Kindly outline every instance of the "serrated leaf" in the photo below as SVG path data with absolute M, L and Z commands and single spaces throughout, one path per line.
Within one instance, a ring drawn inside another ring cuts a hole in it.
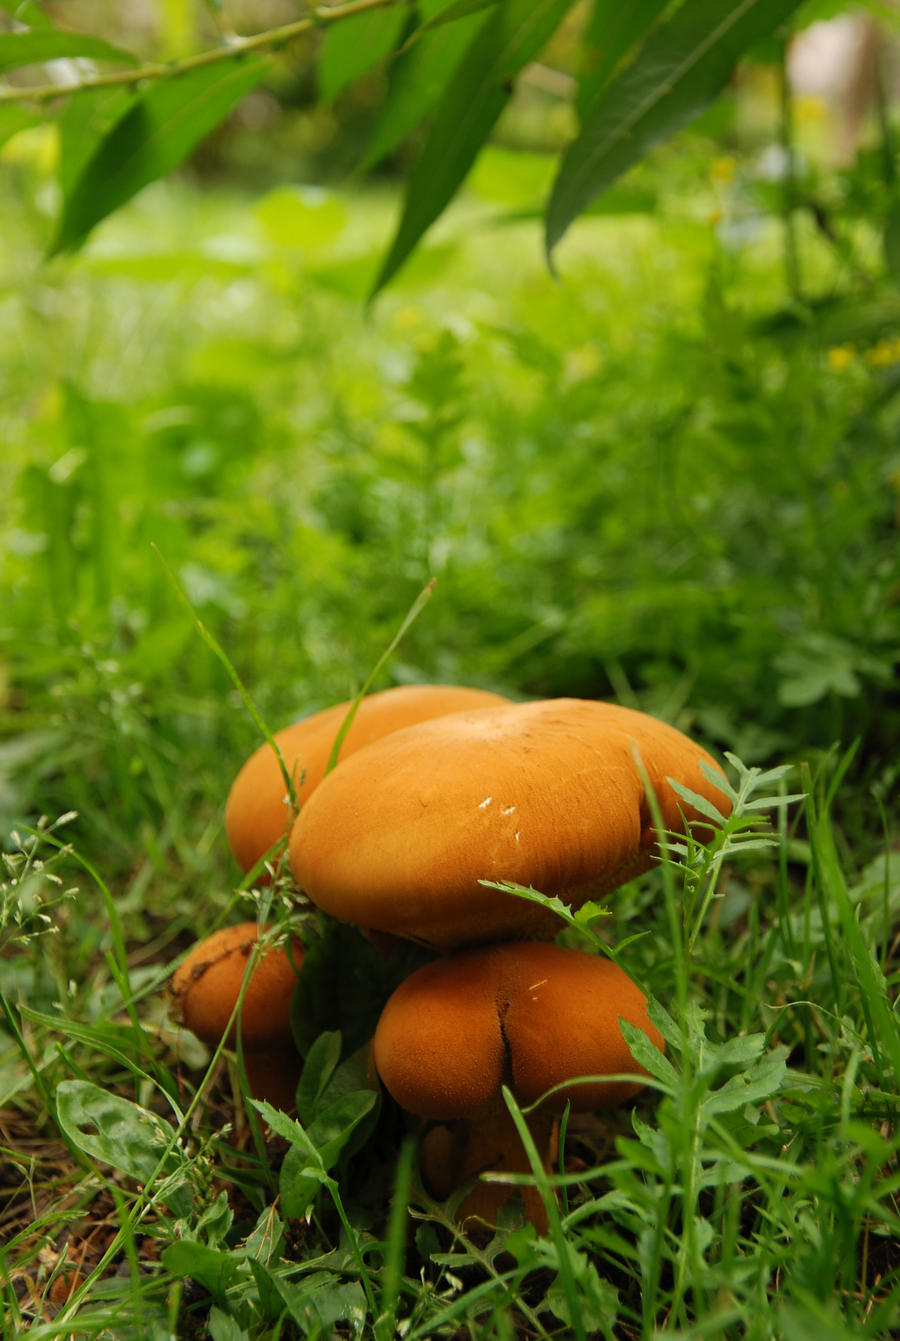
M 327 102 L 334 100 L 344 89 L 385 60 L 396 49 L 408 20 L 408 11 L 404 5 L 396 5 L 386 9 L 363 12 L 328 26 L 320 50 L 317 72 L 318 93 L 321 100 Z
M 80 57 L 134 66 L 138 59 L 130 52 L 113 46 L 101 39 L 85 34 L 46 29 L 0 34 L 0 76 L 19 68 L 65 58 Z
M 453 0 L 448 7 L 448 0 L 425 0 L 419 9 L 426 22 L 392 66 L 389 89 L 379 112 L 372 140 L 360 167 L 360 171 L 368 171 L 403 140 L 425 117 L 438 100 L 473 34 L 487 20 L 486 5 L 478 5 L 474 13 L 467 12 L 450 23 L 448 9 L 456 10 L 460 6 Z
M 372 297 L 391 279 L 455 193 L 511 95 L 514 79 L 522 67 L 537 56 L 569 10 L 573 0 L 504 0 L 470 41 L 442 97 L 421 156 L 411 176 L 399 227 L 380 271 Z
M 770 33 L 800 5 L 798 0 L 688 0 L 666 21 L 655 27 L 634 60 L 585 108 L 581 133 L 566 151 L 548 204 L 545 246 L 549 257 L 573 220 L 620 175 L 646 154 L 652 146 L 673 134 L 706 107 L 722 89 L 742 52 Z
M 779 1089 L 786 1073 L 787 1047 L 778 1047 L 752 1067 L 748 1072 L 733 1076 L 726 1084 L 710 1092 L 701 1102 L 701 1108 L 705 1116 L 733 1111 L 749 1103 L 759 1103 L 771 1098 Z
M 678 1073 L 660 1050 L 654 1046 L 645 1032 L 624 1019 L 620 1019 L 619 1023 L 623 1037 L 635 1062 L 651 1075 L 657 1078 L 667 1088 L 676 1086 L 678 1081 Z
M 139 97 L 99 142 L 64 199 L 62 215 L 50 255 L 79 247 L 96 224 L 138 192 L 141 188 L 176 168 L 199 142 L 220 123 L 236 103 L 262 79 L 268 68 L 266 60 L 249 60 L 237 54 L 234 59 L 161 81 Z

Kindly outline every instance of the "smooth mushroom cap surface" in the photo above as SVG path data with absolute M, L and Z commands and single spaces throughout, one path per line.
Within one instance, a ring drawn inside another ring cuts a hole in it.
M 559 919 L 539 905 L 481 886 L 480 880 L 511 880 L 576 905 L 613 889 L 653 865 L 656 849 L 655 833 L 636 754 L 655 793 L 666 829 L 682 830 L 686 821 L 700 819 L 665 780 L 671 777 L 724 810 L 728 801 L 703 773 L 701 764 L 722 772 L 711 756 L 677 729 L 635 710 L 595 701 L 556 699 L 460 712 L 393 732 L 342 763 L 310 797 L 293 827 L 289 846 L 290 868 L 312 902 L 337 919 L 416 940 L 442 951 L 507 937 L 556 934 Z
M 210 1047 L 216 1047 L 225 1031 L 242 987 L 249 957 L 259 939 L 259 927 L 254 921 L 219 930 L 198 943 L 174 973 L 170 986 L 174 1014 L 181 1023 Z M 291 1001 L 303 955 L 302 944 L 294 937 L 289 947 L 283 944 L 266 948 L 257 960 L 243 996 L 240 1016 L 242 1041 L 245 1048 L 256 1050 L 276 1046 L 293 1047 L 290 1019 Z M 228 1046 L 234 1046 L 235 1032 L 233 1024 L 227 1039 Z
M 286 833 L 292 820 L 284 780 L 276 755 L 267 741 L 247 759 L 232 784 L 225 806 L 226 833 L 234 858 L 246 872 Z M 364 697 L 341 747 L 341 760 L 395 730 L 448 713 L 508 702 L 498 694 L 472 688 L 438 685 L 399 686 Z M 346 701 L 318 712 L 275 733 L 274 737 L 297 787 L 301 805 L 323 779 L 333 744 L 353 701 Z
M 407 1111 L 429 1119 L 478 1118 L 495 1105 L 504 1084 L 511 1088 L 521 1106 L 531 1105 L 552 1087 L 577 1077 L 645 1073 L 632 1057 L 619 1026 L 620 1017 L 642 1029 L 656 1046 L 663 1047 L 663 1039 L 646 1014 L 646 999 L 638 986 L 613 961 L 548 943 L 524 942 L 487 946 L 446 956 L 422 967 L 401 983 L 386 1003 L 376 1029 L 374 1044 L 375 1067 L 391 1096 Z M 548 1099 L 542 1108 L 560 1113 L 568 1100 L 575 1110 L 592 1110 L 624 1101 L 641 1090 L 640 1080 L 613 1080 L 569 1087 Z

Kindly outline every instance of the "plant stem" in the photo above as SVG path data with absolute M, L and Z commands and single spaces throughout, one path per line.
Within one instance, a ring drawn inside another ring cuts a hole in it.
M 793 106 L 793 102 L 787 64 L 787 44 L 782 46 L 779 70 L 779 138 L 784 154 L 784 167 L 782 209 L 786 285 L 791 299 L 796 302 L 802 302 L 801 280 L 795 214 L 797 201 Z
M 21 101 L 45 103 L 55 99 L 102 88 L 135 86 L 147 81 L 177 77 L 201 68 L 253 53 L 273 53 L 310 31 L 369 11 L 408 3 L 408 0 L 349 0 L 346 4 L 315 8 L 304 18 L 246 37 L 231 37 L 226 45 L 204 51 L 180 60 L 164 63 L 149 63 L 125 70 L 89 76 L 67 85 L 57 83 L 0 89 L 0 102 Z

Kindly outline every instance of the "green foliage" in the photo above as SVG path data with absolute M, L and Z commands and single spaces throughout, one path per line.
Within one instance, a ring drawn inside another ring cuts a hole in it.
M 78 254 L 41 266 L 57 185 L 68 199 L 136 97 L 116 85 L 77 94 L 60 113 L 60 163 L 54 168 L 38 113 L 3 104 L 5 261 L 0 276 L 0 481 L 4 487 L 0 803 L 8 831 L 0 903 L 0 1091 L 4 1137 L 0 1308 L 9 1334 L 248 1337 L 572 1337 L 889 1338 L 898 1309 L 896 939 L 900 902 L 892 806 L 897 780 L 898 545 L 898 306 L 882 250 L 893 210 L 878 144 L 838 174 L 811 158 L 795 181 L 801 298 L 786 293 L 782 197 L 757 162 L 767 136 L 724 103 L 673 151 L 657 152 L 565 240 L 564 282 L 543 273 L 536 225 L 552 162 L 493 147 L 470 174 L 468 199 L 440 246 L 421 245 L 367 318 L 360 305 L 378 274 L 393 201 L 283 186 L 258 199 L 158 183 L 111 217 Z M 468 1241 L 419 1185 L 405 1118 L 372 1089 L 363 1054 L 386 993 L 421 960 L 416 946 L 385 961 L 359 933 L 295 908 L 288 877 L 245 891 L 224 847 L 220 810 L 233 774 L 269 728 L 361 691 L 362 687 L 443 679 L 527 695 L 611 696 L 675 722 L 729 756 L 730 817 L 670 841 L 658 869 L 577 913 L 535 890 L 514 891 L 556 908 L 565 940 L 611 955 L 650 992 L 666 1054 L 633 1032 L 630 1046 L 651 1077 L 635 1105 L 571 1123 L 560 1168 L 531 1167 L 553 1229 L 540 1238 L 513 1207 L 488 1244 Z M 305 1060 L 295 1117 L 246 1104 L 237 1057 L 210 1058 L 168 1018 L 163 986 L 190 942 L 248 910 L 309 940 L 294 1019 Z M 496 16 L 495 5 L 421 7 L 451 21 L 419 32 L 390 70 L 395 121 L 381 148 L 440 103 L 440 80 L 410 107 L 410 72 L 444 52 L 449 67 Z M 628 38 L 614 82 L 641 60 L 643 30 Z M 74 1265 L 77 1293 L 58 1295 Z
M 397 232 L 378 270 L 373 294 L 391 279 L 455 195 L 513 93 L 522 70 L 543 53 L 567 20 L 573 0 L 481 0 L 454 4 L 428 0 L 410 7 L 395 0 L 353 0 L 346 5 L 325 7 L 304 18 L 172 61 L 144 64 L 95 36 L 54 30 L 37 10 L 34 27 L 0 36 L 0 74 L 61 57 L 91 57 L 127 66 L 104 76 L 87 73 L 68 84 L 68 101 L 59 108 L 55 83 L 0 89 L 0 101 L 50 105 L 49 117 L 78 124 L 77 173 L 61 159 L 62 210 L 49 255 L 79 247 L 94 227 L 143 187 L 172 171 L 223 121 L 235 105 L 271 71 L 271 54 L 323 27 L 315 71 L 319 98 L 329 103 L 387 61 L 396 58 L 396 71 L 364 163 L 369 168 L 427 119 L 431 121 L 409 188 Z M 583 72 L 576 94 L 582 130 L 565 154 L 547 209 L 547 251 L 551 252 L 573 219 L 655 143 L 672 135 L 713 101 L 744 52 L 778 28 L 797 7 L 797 0 L 723 0 L 712 8 L 698 0 L 683 0 L 659 23 L 661 5 L 639 6 L 609 32 L 603 5 L 596 5 L 575 60 Z M 162 32 L 191 35 L 165 14 Z M 620 78 L 609 80 L 626 55 L 633 58 Z M 87 117 L 76 110 L 81 98 L 92 109 Z

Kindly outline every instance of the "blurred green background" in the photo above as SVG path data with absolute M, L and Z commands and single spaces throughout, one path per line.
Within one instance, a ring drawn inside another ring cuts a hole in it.
M 893 112 L 869 95 L 857 127 L 842 102 L 797 90 L 786 109 L 772 52 L 760 51 L 709 114 L 625 178 L 565 239 L 554 278 L 542 261 L 538 217 L 568 113 L 543 75 L 527 82 L 454 207 L 372 309 L 363 302 L 393 226 L 400 176 L 416 145 L 406 145 L 372 177 L 357 173 L 385 73 L 313 107 L 312 62 L 301 43 L 178 176 L 155 184 L 97 230 L 81 254 L 43 261 L 57 203 L 55 129 L 38 125 L 3 146 L 0 302 L 3 660 L 0 808 L 7 825 L 77 809 L 78 846 L 102 862 L 138 916 L 151 918 L 201 878 L 204 900 L 223 905 L 235 878 L 221 838 L 221 807 L 231 779 L 259 733 L 166 574 L 163 560 L 273 727 L 355 692 L 429 578 L 437 590 L 377 685 L 423 679 L 479 684 L 514 695 L 613 697 L 658 714 L 750 763 L 825 759 L 859 742 L 841 816 L 865 854 L 883 842 L 882 815 L 896 791 L 899 711 L 894 677 L 900 636 L 900 299 L 896 283 Z M 58 23 L 97 30 L 149 56 L 178 54 L 214 37 L 225 18 L 199 5 L 47 5 Z M 228 7 L 238 31 L 296 17 L 290 4 Z M 557 75 L 568 61 L 566 33 L 557 39 Z

